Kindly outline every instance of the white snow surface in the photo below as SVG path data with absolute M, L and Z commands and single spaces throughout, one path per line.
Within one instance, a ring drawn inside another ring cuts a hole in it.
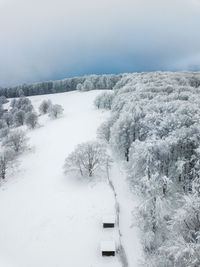
M 109 112 L 96 110 L 93 104 L 95 97 L 100 94 L 101 90 L 87 92 L 74 92 L 30 97 L 36 109 L 43 99 L 51 99 L 54 104 L 61 104 L 64 108 L 64 113 L 62 117 L 56 120 L 52 120 L 45 115 L 40 117 L 40 127 L 34 130 L 28 130 L 29 142 L 31 149 L 20 157 L 20 165 L 0 188 L 0 267 L 7 267 L 117 267 L 122 266 L 118 257 L 102 257 L 100 246 L 101 240 L 114 240 L 117 245 L 118 238 L 116 229 L 102 229 L 102 217 L 106 214 L 114 214 L 114 198 L 110 188 L 105 180 L 90 183 L 76 179 L 71 175 L 65 176 L 63 172 L 63 166 L 65 158 L 79 143 L 96 139 L 96 131 L 99 125 L 109 116 Z M 130 226 L 130 221 L 125 224 L 124 220 L 131 220 L 125 216 L 122 227 Z M 128 249 L 133 255 L 139 251 L 133 247 Z M 132 245 L 129 239 L 127 245 Z M 127 243 L 124 236 L 124 243 Z M 129 267 L 138 266 L 136 264 Z M 126 200 L 123 205 L 127 204 Z

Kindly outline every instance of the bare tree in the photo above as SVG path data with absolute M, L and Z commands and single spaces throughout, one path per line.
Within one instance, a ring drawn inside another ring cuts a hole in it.
M 16 130 L 16 131 L 11 132 L 7 137 L 3 143 L 3 145 L 9 148 L 13 149 L 14 152 L 18 153 L 23 151 L 27 146 L 27 138 L 24 132 L 20 130 Z
M 26 117 L 25 122 L 27 126 L 33 129 L 35 128 L 38 122 L 38 117 L 36 112 L 29 112 Z
M 110 161 L 110 159 L 106 152 L 105 146 L 104 146 L 100 143 L 91 141 L 89 142 L 83 143 L 78 145 L 76 149 L 66 158 L 64 168 L 66 173 L 69 172 L 78 171 L 81 175 L 82 176 L 86 175 L 90 177 L 92 177 L 96 170 L 102 170 L 106 171 L 106 167 L 108 166 L 108 161 Z
M 54 119 L 58 118 L 63 112 L 64 110 L 62 106 L 57 104 L 54 105 L 53 104 L 49 110 L 49 117 L 53 118 Z

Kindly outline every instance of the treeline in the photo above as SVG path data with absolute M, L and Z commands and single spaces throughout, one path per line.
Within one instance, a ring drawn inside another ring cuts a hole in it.
M 132 193 L 138 195 L 140 200 L 137 210 L 133 213 L 134 220 L 140 228 L 142 233 L 142 242 L 146 257 L 142 265 L 152 267 L 191 267 L 200 266 L 200 133 L 200 73 L 177 73 L 157 72 L 153 73 L 132 74 L 122 78 L 112 93 L 104 93 L 96 99 L 95 104 L 97 108 L 104 108 L 111 109 L 111 117 L 98 128 L 98 136 L 110 145 L 120 160 L 124 161 Z
M 0 96 L 4 96 L 8 98 L 12 98 L 16 97 L 25 96 L 39 95 L 66 92 L 70 91 L 77 90 L 87 91 L 95 89 L 112 89 L 120 79 L 121 79 L 122 75 L 114 75 L 92 75 L 88 76 L 80 77 L 69 78 L 61 80 L 53 81 L 42 82 L 30 84 L 25 84 L 13 87 L 0 88 Z
M 50 94 L 71 91 L 76 90 L 87 91 L 97 89 L 119 89 L 131 82 L 133 83 L 133 79 L 137 83 L 138 77 L 145 77 L 147 73 L 138 74 L 140 73 L 135 73 L 129 74 L 125 73 L 116 75 L 112 74 L 104 75 L 92 75 L 80 77 L 68 78 L 62 80 L 41 82 L 37 83 L 29 84 L 24 84 L 12 87 L 0 88 L 0 96 L 4 96 L 8 98 L 12 98 L 16 97 L 37 95 Z M 188 85 L 197 88 L 200 84 L 200 77 L 199 73 L 188 73 L 190 72 L 180 73 L 160 72 L 156 72 L 152 74 L 152 75 L 158 78 L 158 83 L 160 82 L 158 77 L 162 74 L 163 78 L 170 75 L 171 83 L 175 82 L 179 82 L 183 85 Z M 149 77 L 151 79 L 151 73 Z

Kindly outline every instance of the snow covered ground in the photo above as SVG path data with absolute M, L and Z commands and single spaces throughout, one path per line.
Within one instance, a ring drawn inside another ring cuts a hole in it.
M 133 196 L 128 186 L 128 182 L 126 180 L 126 174 L 121 163 L 116 161 L 115 161 L 112 166 L 110 173 L 110 177 L 113 185 L 115 189 L 116 197 L 119 204 L 120 213 L 119 218 L 119 226 L 121 234 L 121 242 L 126 254 L 127 259 L 129 267 L 136 267 L 142 257 L 142 248 L 140 242 L 140 238 L 138 228 L 134 224 L 134 219 L 132 213 L 133 209 L 137 207 L 137 197 Z
M 94 99 L 101 91 L 82 92 L 70 92 L 66 93 L 31 97 L 36 110 L 43 99 L 51 99 L 53 103 L 62 105 L 65 109 L 63 117 L 53 121 L 46 116 L 40 117 L 41 127 L 28 132 L 29 142 L 31 149 L 20 158 L 21 164 L 19 168 L 0 188 L 0 267 L 7 267 L 115 267 L 122 266 L 118 257 L 102 258 L 100 252 L 100 241 L 118 238 L 116 229 L 102 229 L 101 219 L 105 214 L 114 212 L 114 198 L 108 183 L 103 180 L 96 183 L 91 183 L 75 180 L 71 177 L 66 177 L 63 173 L 64 160 L 77 144 L 86 141 L 95 139 L 98 126 L 105 120 L 110 113 L 94 109 L 93 103 Z M 130 218 L 125 216 L 124 219 L 130 222 L 122 222 L 125 235 L 123 240 L 125 249 L 126 237 L 130 239 L 129 230 L 126 231 L 126 226 L 131 226 Z M 129 247 L 128 258 L 137 258 L 139 245 L 136 247 Z M 132 259 L 131 263 L 130 267 L 138 266 Z M 129 203 L 124 200 L 123 207 Z M 131 242 L 128 242 L 126 247 L 130 246 Z

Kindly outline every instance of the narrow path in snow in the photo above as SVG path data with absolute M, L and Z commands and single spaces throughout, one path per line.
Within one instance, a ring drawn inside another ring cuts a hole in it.
M 115 204 L 116 220 L 118 229 L 119 241 L 118 247 L 118 251 L 120 258 L 121 264 L 122 262 L 122 267 L 128 267 L 128 261 L 125 250 L 122 244 L 121 236 L 122 236 L 120 228 L 120 206 L 117 195 L 115 188 L 109 174 L 109 170 L 107 168 L 107 176 L 109 185 L 113 193 L 115 200 Z
M 115 207 L 117 218 L 119 238 L 119 250 L 121 262 L 123 267 L 138 267 L 139 261 L 142 257 L 142 249 L 140 241 L 139 232 L 138 228 L 132 226 L 133 220 L 132 211 L 136 208 L 137 204 L 137 198 L 133 197 L 126 180 L 126 174 L 121 164 L 115 160 L 111 168 L 110 173 L 108 173 L 108 177 L 110 188 L 112 189 L 115 199 Z

